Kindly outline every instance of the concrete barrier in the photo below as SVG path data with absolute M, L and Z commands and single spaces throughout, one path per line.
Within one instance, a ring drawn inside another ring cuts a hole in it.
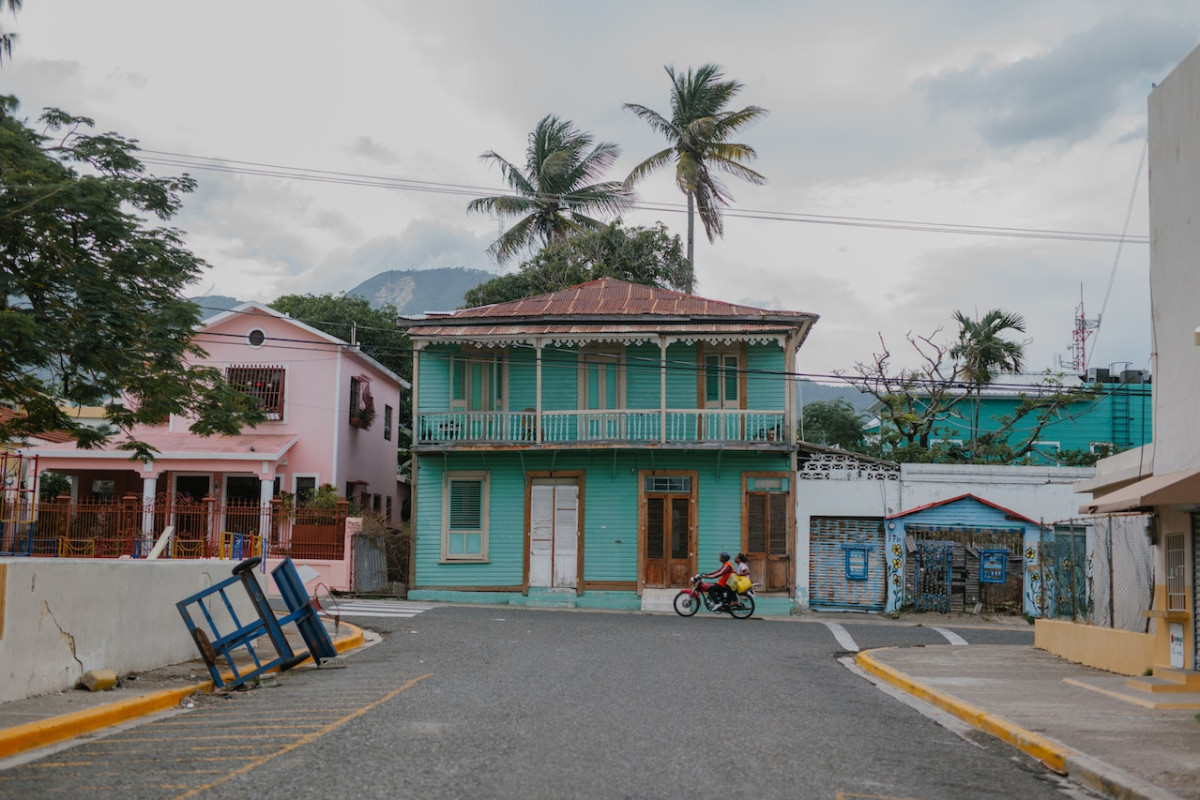
M 110 669 L 121 675 L 198 658 L 198 651 L 175 605 L 178 601 L 230 577 L 234 560 L 129 560 L 18 558 L 0 560 L 0 703 L 70 688 L 89 670 Z M 257 618 L 242 587 L 234 584 L 227 592 L 243 624 Z M 213 613 L 220 632 L 229 633 L 233 627 L 221 603 Z M 263 587 L 268 582 L 256 570 L 255 574 Z
M 1059 620 L 1037 619 L 1035 623 L 1035 647 L 1073 662 L 1127 676 L 1141 676 L 1154 665 L 1154 635 L 1106 628 Z

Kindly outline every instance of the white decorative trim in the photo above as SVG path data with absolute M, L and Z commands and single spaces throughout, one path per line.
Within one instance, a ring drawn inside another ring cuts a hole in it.
M 900 469 L 898 465 L 883 464 L 862 459 L 851 453 L 819 453 L 814 455 L 797 470 L 797 478 L 803 480 L 848 480 L 857 478 L 895 481 L 899 479 Z

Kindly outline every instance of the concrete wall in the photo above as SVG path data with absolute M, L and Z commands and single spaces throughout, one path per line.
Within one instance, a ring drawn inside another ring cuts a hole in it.
M 1035 623 L 1035 647 L 1077 663 L 1127 676 L 1141 676 L 1155 665 L 1155 637 L 1150 634 L 1108 629 L 1058 620 L 1038 619 Z
M 68 689 L 89 669 L 111 669 L 122 675 L 198 658 L 197 650 L 175 603 L 231 576 L 234 561 L 171 561 L 19 558 L 0 560 L 0 702 Z M 243 624 L 257 618 L 240 584 L 226 590 Z M 223 635 L 233 629 L 222 607 L 215 609 L 215 620 Z M 256 573 L 261 585 L 265 584 L 264 576 Z

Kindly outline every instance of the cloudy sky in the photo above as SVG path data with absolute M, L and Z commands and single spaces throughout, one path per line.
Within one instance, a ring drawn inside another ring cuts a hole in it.
M 345 291 L 382 270 L 461 266 L 502 271 L 484 252 L 497 235 L 497 220 L 464 212 L 470 198 L 502 191 L 499 173 L 478 157 L 490 149 L 522 164 L 527 134 L 549 112 L 623 148 L 613 180 L 665 143 L 621 105 L 631 101 L 669 112 L 666 64 L 684 68 L 712 62 L 746 86 L 734 103 L 763 105 L 771 114 L 744 132 L 768 185 L 728 184 L 735 198 L 722 240 L 696 242 L 697 294 L 732 302 L 817 313 L 821 318 L 800 355 L 801 372 L 822 375 L 871 359 L 883 338 L 901 364 L 908 360 L 905 334 L 952 333 L 951 314 L 1002 308 L 1026 316 L 1029 367 L 1053 368 L 1069 354 L 1073 318 L 1082 297 L 1088 317 L 1104 314 L 1090 345 L 1089 365 L 1147 367 L 1150 356 L 1145 143 L 1147 94 L 1200 40 L 1200 3 L 1180 1 L 886 2 L 574 1 L 242 0 L 178 3 L 159 0 L 26 0 L 19 15 L 0 18 L 20 38 L 0 73 L 0 92 L 16 95 L 29 118 L 54 105 L 139 140 L 156 174 L 176 173 L 178 157 L 222 159 L 225 170 L 188 169 L 201 183 L 175 221 L 211 268 L 193 291 L 269 301 L 284 293 Z M 683 235 L 682 198 L 665 172 L 640 186 L 642 208 L 626 215 L 629 224 L 663 223 Z M 947 233 L 957 226 L 1009 229 L 1018 235 Z

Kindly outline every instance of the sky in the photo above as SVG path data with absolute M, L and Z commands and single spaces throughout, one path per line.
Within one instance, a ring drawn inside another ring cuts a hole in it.
M 0 14 L 0 26 L 20 37 L 0 72 L 0 93 L 15 95 L 29 120 L 55 106 L 138 140 L 153 174 L 179 174 L 182 159 L 199 184 L 172 222 L 209 267 L 190 292 L 269 302 L 282 294 L 343 292 L 381 271 L 460 266 L 507 272 L 485 252 L 500 230 L 498 219 L 465 211 L 471 198 L 504 192 L 500 173 L 479 156 L 489 150 L 522 164 L 528 135 L 540 118 L 553 113 L 623 151 L 607 178 L 618 180 L 666 142 L 621 105 L 630 101 L 669 113 L 668 64 L 680 70 L 712 62 L 744 86 L 732 106 L 760 105 L 770 113 L 738 136 L 759 155 L 751 165 L 769 179 L 763 187 L 730 180 L 725 237 L 712 243 L 697 235 L 695 294 L 729 302 L 820 315 L 796 365 L 806 375 L 831 375 L 871 361 L 886 346 L 897 369 L 917 363 L 906 336 L 953 337 L 956 310 L 975 317 L 997 308 L 1024 315 L 1026 366 L 1058 371 L 1069 350 L 1079 305 L 1100 324 L 1088 341 L 1087 366 L 1148 369 L 1151 349 L 1148 267 L 1146 112 L 1148 94 L 1200 41 L 1200 5 L 1191 0 L 1131 3 L 1126 0 L 891 1 L 545 0 L 411 2 L 407 0 L 218 0 L 188 4 L 146 0 L 26 0 L 17 15 Z M 626 225 L 664 224 L 684 237 L 683 200 L 668 169 L 638 185 L 639 207 L 624 215 Z M 948 232 L 963 227 L 1009 229 L 1009 235 Z

